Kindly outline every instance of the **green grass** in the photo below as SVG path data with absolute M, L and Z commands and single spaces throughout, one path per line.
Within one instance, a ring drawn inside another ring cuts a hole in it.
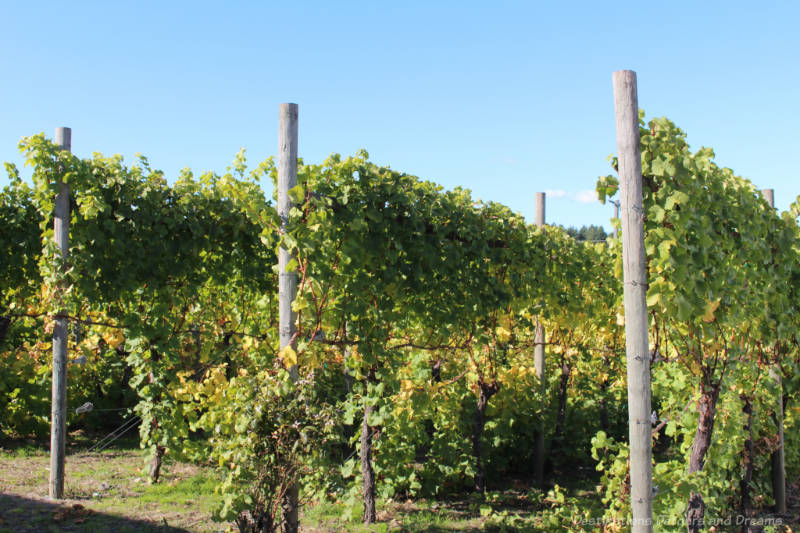
M 18 533 L 45 531 L 64 531 L 63 526 L 80 533 L 111 531 L 117 533 L 146 531 L 215 533 L 228 530 L 230 524 L 215 523 L 210 516 L 216 500 L 213 492 L 215 483 L 213 471 L 192 465 L 164 460 L 161 483 L 150 485 L 147 481 L 144 456 L 135 441 L 126 441 L 100 453 L 86 453 L 90 439 L 71 439 L 72 446 L 68 448 L 66 460 L 65 502 L 53 502 L 47 499 L 49 454 L 46 446 L 18 442 L 4 443 L 0 451 L 0 469 L 3 473 L 0 507 L 0 528 Z M 71 512 L 60 520 L 53 518 L 59 512 Z M 74 511 L 72 507 L 77 504 L 85 509 Z
M 174 481 L 170 483 L 163 483 L 147 486 L 142 494 L 137 497 L 137 501 L 143 503 L 157 503 L 161 506 L 182 509 L 188 506 L 199 506 L 203 508 L 211 508 L 215 502 L 214 489 L 218 480 L 213 474 L 202 471 L 191 477 Z
M 29 533 L 70 531 L 77 533 L 111 532 L 116 533 L 215 533 L 236 531 L 232 524 L 214 522 L 210 515 L 220 499 L 213 491 L 219 476 L 214 469 L 165 459 L 160 484 L 148 484 L 143 451 L 132 441 L 98 454 L 89 454 L 77 447 L 70 449 L 67 456 L 66 502 L 54 502 L 47 499 L 49 455 L 47 449 L 27 443 L 2 444 L 0 452 L 0 533 Z M 571 508 L 592 509 L 592 516 L 602 516 L 603 508 L 592 482 L 563 476 L 567 483 L 556 498 L 552 491 L 525 488 L 522 482 L 511 483 L 515 488 L 488 492 L 483 498 L 473 495 L 455 496 L 449 499 L 378 500 L 378 523 L 368 526 L 361 524 L 361 500 L 311 501 L 301 508 L 301 522 L 303 533 L 445 533 L 572 531 L 579 530 L 569 527 Z M 69 512 L 57 522 L 53 515 Z
M 6 449 L 7 448 L 0 448 L 0 459 L 12 459 L 19 458 L 38 457 L 47 456 L 48 450 L 44 449 L 40 446 L 26 443 Z
M 166 456 L 160 483 L 148 484 L 143 451 L 131 440 L 98 454 L 85 452 L 86 447 L 73 446 L 67 454 L 65 494 L 68 500 L 60 505 L 46 499 L 47 492 L 49 456 L 46 447 L 25 443 L 0 448 L 0 469 L 4 474 L 2 492 L 12 499 L 0 502 L 0 532 L 29 533 L 41 531 L 63 531 L 62 525 L 75 532 L 111 531 L 117 533 L 132 531 L 214 533 L 234 530 L 232 524 L 216 523 L 210 518 L 219 498 L 214 492 L 218 474 L 213 469 L 172 461 Z M 383 500 L 378 502 L 378 523 L 368 526 L 361 524 L 362 507 L 358 498 L 350 503 L 325 501 L 310 502 L 301 509 L 301 523 L 305 533 L 349 532 L 358 533 L 394 532 L 423 533 L 502 531 L 500 517 L 519 514 L 517 522 L 528 524 L 534 531 L 537 518 L 533 513 L 535 505 L 527 493 L 517 490 L 488 493 L 484 500 L 469 495 L 445 501 L 427 500 Z M 52 516 L 58 511 L 69 510 L 76 503 L 93 512 L 87 516 L 79 514 L 57 523 Z
M 85 452 L 92 439 L 84 437 L 82 442 L 73 440 L 67 454 L 65 494 L 68 500 L 60 505 L 47 499 L 49 455 L 45 444 L 17 443 L 0 447 L 0 470 L 3 474 L 2 492 L 12 498 L 0 502 L 0 533 L 5 529 L 18 533 L 31 533 L 41 531 L 62 531 L 61 524 L 78 533 L 105 531 L 120 533 L 128 531 L 215 533 L 234 530 L 231 524 L 213 522 L 210 515 L 220 500 L 213 492 L 219 476 L 214 469 L 172 461 L 166 455 L 160 483 L 148 484 L 143 451 L 139 449 L 135 440 L 124 441 L 99 454 Z M 359 498 L 349 501 L 311 501 L 301 508 L 301 522 L 304 533 L 333 533 L 338 532 L 371 533 L 381 532 L 432 533 L 494 531 L 540 531 L 541 513 L 549 512 L 542 503 L 543 494 L 539 491 L 509 490 L 488 493 L 484 499 L 472 495 L 465 495 L 448 500 L 382 500 L 378 502 L 378 523 L 368 526 L 361 524 L 362 507 Z M 54 522 L 53 514 L 75 504 L 80 504 L 93 514 L 71 516 L 59 523 Z M 577 486 L 568 490 L 572 495 L 580 494 Z M 515 528 L 502 527 L 510 522 Z

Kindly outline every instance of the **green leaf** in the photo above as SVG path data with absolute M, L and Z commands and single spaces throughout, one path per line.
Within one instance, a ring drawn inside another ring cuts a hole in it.
M 301 185 L 297 185 L 289 189 L 288 195 L 292 203 L 297 204 L 301 204 L 305 202 L 306 193 L 304 187 Z

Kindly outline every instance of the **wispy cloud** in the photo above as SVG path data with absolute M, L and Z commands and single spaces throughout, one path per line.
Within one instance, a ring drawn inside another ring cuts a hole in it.
M 561 189 L 554 190 L 546 190 L 545 192 L 547 197 L 553 199 L 562 198 L 566 198 L 570 200 L 585 204 L 593 203 L 598 201 L 597 197 L 597 193 L 593 190 L 568 191 Z
M 599 202 L 597 192 L 593 190 L 582 190 L 575 193 L 574 198 L 577 202 L 586 204 Z
M 545 193 L 547 197 L 554 198 L 560 198 L 564 197 L 568 195 L 567 191 L 563 190 L 546 190 Z

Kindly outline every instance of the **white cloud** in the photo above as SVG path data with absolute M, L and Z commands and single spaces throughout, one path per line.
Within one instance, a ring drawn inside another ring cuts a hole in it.
M 581 190 L 574 194 L 573 198 L 578 202 L 587 204 L 599 202 L 596 191 L 592 190 Z
M 598 202 L 597 194 L 596 191 L 588 189 L 577 191 L 568 191 L 561 189 L 557 189 L 555 190 L 546 190 L 545 193 L 548 198 L 555 199 L 563 198 L 585 204 L 588 204 Z
M 560 198 L 564 197 L 568 195 L 567 191 L 563 190 L 546 190 L 545 193 L 547 197 L 556 198 Z

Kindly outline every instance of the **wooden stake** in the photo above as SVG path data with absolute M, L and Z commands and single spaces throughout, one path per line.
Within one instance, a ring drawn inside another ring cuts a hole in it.
M 763 188 L 762 193 L 769 206 L 774 209 L 774 189 L 764 189 Z
M 630 530 L 634 533 L 652 532 L 652 482 L 651 459 L 651 396 L 649 363 L 648 320 L 646 301 L 647 277 L 645 259 L 642 196 L 642 182 L 636 72 L 625 70 L 613 74 L 622 217 L 624 301 L 627 365 L 630 456 L 631 503 L 633 517 Z
M 536 323 L 534 342 L 534 367 L 540 382 L 540 426 L 535 439 L 534 460 L 534 468 L 535 480 L 538 486 L 542 486 L 544 482 L 545 440 L 545 433 L 546 429 L 545 416 L 547 405 L 547 391 L 545 345 L 546 340 L 544 327 L 537 318 Z M 546 196 L 544 192 L 536 192 L 535 197 L 535 225 L 540 228 L 544 228 L 545 222 L 545 208 Z
M 289 212 L 292 206 L 288 191 L 297 185 L 298 123 L 298 105 L 293 103 L 282 103 L 279 109 L 278 191 L 278 214 L 281 219 L 281 230 L 284 231 L 289 217 Z M 296 297 L 297 287 L 297 272 L 287 272 L 286 268 L 291 258 L 289 251 L 280 246 L 278 256 L 279 280 L 279 325 L 280 347 L 282 349 L 289 345 L 296 350 L 296 314 L 292 309 L 292 303 Z M 294 483 L 287 491 L 282 504 L 282 530 L 287 533 L 297 533 L 299 529 L 298 507 L 299 495 L 298 484 Z M 296 363 L 287 367 L 293 381 L 297 381 L 300 372 Z
M 297 104 L 285 103 L 280 105 L 279 130 L 278 177 L 278 214 L 281 219 L 281 230 L 284 231 L 288 220 L 290 210 L 292 206 L 288 191 L 297 185 L 298 112 Z M 291 258 L 289 251 L 281 247 L 278 254 L 279 268 L 279 313 L 280 345 L 281 349 L 291 344 L 293 349 L 296 345 L 294 337 L 296 329 L 296 314 L 292 309 L 292 303 L 296 297 L 297 285 L 297 276 L 295 271 L 287 272 L 286 268 Z M 288 368 L 294 381 L 298 379 L 298 369 L 296 363 Z
M 65 311 L 60 310 L 55 320 L 53 331 L 53 358 L 52 381 L 51 425 L 50 475 L 49 480 L 49 498 L 54 499 L 62 499 L 64 490 L 66 422 L 67 348 L 68 325 Z M 69 251 L 70 189 L 62 180 L 60 167 L 57 176 L 58 193 L 55 200 L 54 213 L 54 236 L 65 270 Z M 71 128 L 60 127 L 56 129 L 55 142 L 63 151 L 71 152 Z M 67 289 L 62 283 L 58 290 Z
M 535 195 L 535 225 L 540 228 L 543 228 L 545 224 L 545 212 L 546 192 L 536 192 Z
M 778 429 L 779 443 L 779 448 L 772 452 L 771 457 L 771 476 L 772 480 L 773 494 L 776 504 L 775 511 L 779 513 L 786 513 L 786 492 L 785 467 L 783 398 L 782 389 L 782 374 L 779 365 L 772 365 L 769 370 L 770 378 L 774 380 L 779 390 L 775 415 L 775 421 Z M 762 192 L 770 207 L 774 209 L 774 189 L 764 189 Z

